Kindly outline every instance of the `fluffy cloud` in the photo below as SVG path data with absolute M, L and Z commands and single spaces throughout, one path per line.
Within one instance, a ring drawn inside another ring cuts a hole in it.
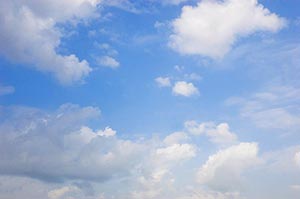
M 194 140 L 188 137 L 192 134 L 203 134 L 211 137 L 212 141 L 219 140 L 214 137 L 232 134 L 229 130 L 228 124 L 222 123 L 216 126 L 213 122 L 203 123 L 198 123 L 191 121 L 185 123 L 186 130 L 191 134 L 183 132 L 175 132 L 166 136 L 161 139 L 156 137 L 135 139 L 122 139 L 112 128 L 107 127 L 102 130 L 94 130 L 90 126 L 91 120 L 99 118 L 100 110 L 94 107 L 81 107 L 70 104 L 66 104 L 54 111 L 45 111 L 38 109 L 26 107 L 0 107 L 0 198 L 7 198 L 40 199 L 38 198 L 61 199 L 73 198 L 80 199 L 110 199 L 115 198 L 130 199 L 134 198 L 153 199 L 163 199 L 167 198 L 182 199 L 216 198 L 221 199 L 241 199 L 247 196 L 254 198 L 249 188 L 245 192 L 245 187 L 258 184 L 264 188 L 258 195 L 267 194 L 265 198 L 278 198 L 276 193 L 270 192 L 269 186 L 274 184 L 272 180 L 273 176 L 285 174 L 287 178 L 275 184 L 291 199 L 297 198 L 291 191 L 290 187 L 300 176 L 298 161 L 299 146 L 258 156 L 258 147 L 256 143 L 241 143 L 229 146 L 206 157 L 205 149 Z M 264 181 L 260 183 L 262 176 Z
M 188 135 L 186 133 L 182 132 L 175 132 L 171 134 L 165 137 L 166 138 L 162 141 L 167 145 L 177 144 L 185 141 L 189 139 Z
M 30 67 L 34 68 L 40 71 L 50 73 L 56 77 L 62 84 L 70 84 L 80 80 L 89 74 L 92 70 L 89 64 L 86 60 L 80 60 L 75 54 L 65 55 L 57 53 L 56 50 L 59 46 L 64 33 L 56 26 L 65 23 L 76 23 L 81 20 L 84 20 L 95 15 L 95 11 L 100 0 L 79 0 L 75 1 L 67 0 L 52 0 L 40 1 L 32 0 L 28 1 L 8 0 L 0 0 L 0 43 L 1 41 L 0 53 L 14 62 L 24 63 Z
M 61 107 L 53 113 L 46 113 L 42 111 L 29 108 L 10 108 L 2 111 L 11 113 L 8 115 L 3 115 L 3 121 L 0 125 L 1 139 L 0 152 L 2 159 L 0 166 L 0 171 L 4 174 L 23 175 L 48 181 L 59 181 L 67 179 L 84 179 L 100 181 L 111 177 L 118 174 L 126 173 L 133 164 L 135 158 L 140 152 L 142 148 L 139 144 L 131 141 L 119 139 L 115 137 L 116 132 L 108 127 L 103 130 L 94 131 L 85 126 L 87 120 L 91 120 L 99 115 L 99 109 L 92 107 L 87 107 L 83 108 L 73 105 L 68 104 Z
M 120 65 L 120 63 L 114 58 L 110 56 L 104 56 L 97 58 L 97 63 L 102 66 L 113 68 L 118 68 Z
M 12 86 L 6 86 L 0 85 L 0 96 L 7 95 L 11 94 L 15 92 L 15 88 Z
M 222 145 L 231 144 L 237 142 L 237 137 L 234 133 L 230 132 L 229 125 L 226 123 L 221 123 L 218 125 L 216 125 L 212 122 L 198 123 L 195 121 L 186 121 L 185 123 L 185 127 L 189 133 L 190 133 L 194 135 L 201 135 L 203 134 L 209 137 L 210 141 L 214 143 Z
M 193 95 L 198 95 L 199 93 L 198 89 L 192 84 L 194 83 L 188 83 L 184 81 L 180 81 L 176 82 L 172 89 L 172 90 L 175 95 L 179 95 L 187 97 L 189 97 Z
M 171 85 L 170 78 L 168 77 L 157 77 L 155 80 L 155 81 L 159 87 L 170 87 Z
M 239 37 L 244 37 L 257 32 L 265 31 L 276 32 L 282 28 L 285 24 L 285 20 L 265 8 L 255 0 L 224 0 L 220 1 L 214 0 L 210 1 L 206 0 L 205 1 L 201 1 L 195 6 L 184 6 L 180 17 L 176 19 L 172 22 L 173 29 L 173 33 L 170 37 L 169 45 L 175 50 L 183 54 L 193 54 L 207 56 L 214 58 L 219 58 L 223 56 L 228 52 Z
M 238 182 L 241 175 L 246 169 L 251 167 L 259 163 L 258 154 L 258 147 L 256 143 L 241 143 L 239 144 L 220 151 L 215 154 L 210 156 L 205 164 L 199 169 L 197 177 L 198 182 L 202 184 L 207 184 L 220 189 L 233 187 L 235 186 L 234 182 Z

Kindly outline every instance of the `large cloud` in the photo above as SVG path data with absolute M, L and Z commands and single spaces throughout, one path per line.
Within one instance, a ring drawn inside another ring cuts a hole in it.
M 82 179 L 102 181 L 115 175 L 126 173 L 132 165 L 135 160 L 135 156 L 139 154 L 142 148 L 139 144 L 127 140 L 117 139 L 115 136 L 115 131 L 108 127 L 104 130 L 94 131 L 84 125 L 86 121 L 94 118 L 99 115 L 99 109 L 92 107 L 81 108 L 74 105 L 66 104 L 53 113 L 47 113 L 42 111 L 29 108 L 5 108 L 0 111 L 11 113 L 3 116 L 4 121 L 0 126 L 1 137 L 0 152 L 1 156 L 0 171 L 2 174 L 23 175 L 41 179 L 47 181 L 61 181 L 67 179 Z
M 86 60 L 80 60 L 75 54 L 65 55 L 57 53 L 56 50 L 60 45 L 61 39 L 64 35 L 57 25 L 68 22 L 76 23 L 81 20 L 84 20 L 94 15 L 98 4 L 100 0 L 78 0 L 74 1 L 70 0 L 48 0 L 44 1 L 32 0 L 28 1 L 22 0 L 0 0 L 0 43 L 1 41 L 0 53 L 14 62 L 24 63 L 31 67 L 43 72 L 47 72 L 52 74 L 63 84 L 70 84 L 80 80 L 89 74 L 92 70 L 89 64 Z
M 185 128 L 188 132 L 174 132 L 162 138 L 154 137 L 149 138 L 127 139 L 122 138 L 113 128 L 108 127 L 98 130 L 93 130 L 91 120 L 99 118 L 100 110 L 95 107 L 81 107 L 70 104 L 66 104 L 54 111 L 45 111 L 38 109 L 26 107 L 0 107 L 0 198 L 15 199 L 13 198 L 34 199 L 44 198 L 55 199 L 66 199 L 70 198 L 83 199 L 130 199 L 134 198 L 153 199 L 163 199 L 167 198 L 182 199 L 217 199 L 241 199 L 245 196 L 252 198 L 278 198 L 276 193 L 270 192 L 270 182 L 273 176 L 279 176 L 282 172 L 286 175 L 285 180 L 276 184 L 277 190 L 282 191 L 291 199 L 297 198 L 288 188 L 299 184 L 299 146 L 260 155 L 258 153 L 258 145 L 254 143 L 238 143 L 236 135 L 229 131 L 229 125 L 225 123 L 216 125 L 212 122 L 202 123 L 191 121 L 185 123 Z M 209 136 L 213 143 L 230 145 L 216 152 L 211 152 L 212 148 L 206 148 L 189 136 L 203 134 Z M 259 192 L 259 197 L 251 195 L 253 190 L 244 187 L 257 184 L 265 189 Z M 262 183 L 257 181 L 262 177 L 266 180 Z
M 170 37 L 170 46 L 175 50 L 183 54 L 193 54 L 207 56 L 215 58 L 221 57 L 228 52 L 239 37 L 244 37 L 256 32 L 265 31 L 275 32 L 282 28 L 285 23 L 284 19 L 279 17 L 265 8 L 255 0 L 224 0 L 220 1 L 214 0 L 205 0 L 200 2 L 195 6 L 184 6 L 180 17 L 176 19 L 172 22 L 173 29 L 173 33 Z

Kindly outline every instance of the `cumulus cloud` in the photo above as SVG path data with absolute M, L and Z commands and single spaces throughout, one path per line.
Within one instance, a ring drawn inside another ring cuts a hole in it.
M 206 184 L 210 185 L 219 189 L 232 187 L 236 186 L 235 182 L 238 182 L 240 177 L 245 170 L 259 163 L 258 152 L 258 147 L 256 143 L 240 143 L 240 144 L 232 146 L 228 148 L 221 150 L 215 154 L 210 156 L 204 165 L 199 169 L 197 177 L 198 182 L 202 184 Z
M 182 54 L 190 54 L 206 56 L 214 58 L 219 58 L 224 56 L 232 47 L 237 40 L 239 38 L 248 36 L 256 32 L 268 31 L 269 32 L 276 32 L 282 28 L 285 24 L 285 20 L 265 8 L 255 0 L 224 0 L 220 1 L 214 0 L 210 1 L 206 0 L 205 1 L 201 1 L 195 6 L 184 6 L 182 9 L 181 16 L 176 19 L 172 22 L 173 33 L 170 37 L 169 45 L 175 50 Z
M 80 80 L 89 74 L 92 70 L 89 64 L 86 60 L 81 60 L 74 54 L 65 55 L 59 54 L 56 50 L 60 45 L 61 39 L 64 35 L 62 30 L 57 26 L 66 23 L 75 23 L 89 18 L 95 15 L 95 11 L 100 1 L 96 0 L 80 0 L 76 1 L 64 0 L 60 1 L 56 0 L 52 1 L 51 0 L 41 1 L 32 0 L 28 1 L 8 0 L 0 0 L 0 40 L 1 44 L 0 53 L 14 62 L 23 63 L 30 67 L 40 71 L 50 73 L 63 84 L 70 84 Z
M 111 127 L 96 129 L 90 127 L 92 119 L 97 121 L 101 111 L 95 107 L 81 107 L 71 104 L 66 104 L 53 111 L 46 111 L 34 108 L 18 106 L 6 107 L 0 107 L 0 198 L 15 199 L 13 198 L 34 199 L 44 198 L 61 199 L 73 198 L 80 199 L 104 199 L 115 198 L 130 199 L 134 198 L 153 199 L 163 199 L 167 198 L 182 199 L 216 198 L 223 199 L 241 199 L 249 193 L 244 192 L 247 185 L 260 183 L 262 177 L 267 180 L 260 186 L 274 184 L 269 181 L 275 175 L 287 174 L 286 180 L 282 180 L 277 186 L 286 187 L 287 196 L 292 199 L 297 198 L 292 195 L 290 187 L 300 175 L 297 163 L 298 159 L 299 146 L 269 154 L 258 155 L 258 144 L 249 142 L 235 143 L 220 150 L 206 155 L 205 148 L 194 140 L 188 137 L 195 134 L 211 136 L 212 141 L 218 140 L 214 136 L 227 137 L 231 133 L 227 124 L 223 123 L 217 125 L 212 122 L 200 123 L 190 121 L 185 123 L 185 127 L 188 132 L 175 132 L 167 135 L 161 139 L 157 137 L 145 138 L 124 139 Z M 268 198 L 278 198 L 276 193 L 271 192 L 267 187 L 261 192 L 270 194 Z
M 53 113 L 49 113 L 29 108 L 8 108 L 8 110 L 1 110 L 1 112 L 10 112 L 10 115 L 3 115 L 4 119 L 0 125 L 1 139 L 0 153 L 2 158 L 0 165 L 0 170 L 2 174 L 23 175 L 41 179 L 47 181 L 60 181 L 68 179 L 85 179 L 101 181 L 118 174 L 126 173 L 133 164 L 135 155 L 138 155 L 142 147 L 137 143 L 131 141 L 119 139 L 115 137 L 116 132 L 108 127 L 103 130 L 94 131 L 85 125 L 87 120 L 90 120 L 99 116 L 99 109 L 92 107 L 86 107 L 82 108 L 69 104 L 65 104 Z
M 98 58 L 97 59 L 97 63 L 102 66 L 107 67 L 114 68 L 118 68 L 120 65 L 120 63 L 114 58 L 110 56 L 103 56 Z
M 188 83 L 184 81 L 180 81 L 176 82 L 172 89 L 172 90 L 175 95 L 180 95 L 185 97 L 189 97 L 193 95 L 198 95 L 199 93 L 198 88 L 197 90 L 197 86 L 196 88 L 193 83 Z
M 166 138 L 162 141 L 167 145 L 177 144 L 185 141 L 189 139 L 188 135 L 186 133 L 182 132 L 175 132 L 171 134 L 165 137 Z
M 237 137 L 235 133 L 231 132 L 230 133 L 229 125 L 226 123 L 221 123 L 217 125 L 212 122 L 196 123 L 198 122 L 191 120 L 193 121 L 186 121 L 184 125 L 188 132 L 194 135 L 203 135 L 201 134 L 208 136 L 211 142 L 222 145 L 231 144 L 237 142 Z
M 170 87 L 171 86 L 171 82 L 169 77 L 157 77 L 155 80 L 155 81 L 159 87 Z
M 8 86 L 0 85 L 0 96 L 7 95 L 11 94 L 15 92 L 15 88 L 12 86 Z

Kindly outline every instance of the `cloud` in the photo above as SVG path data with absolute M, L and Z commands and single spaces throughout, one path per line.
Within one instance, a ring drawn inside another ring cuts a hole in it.
M 300 167 L 300 151 L 296 153 L 294 158 L 297 165 Z
M 234 144 L 233 143 L 237 142 L 237 137 L 235 133 L 230 132 L 229 125 L 226 123 L 220 123 L 219 125 L 215 125 L 213 122 L 197 123 L 198 122 L 191 120 L 193 121 L 186 121 L 184 124 L 188 132 L 194 135 L 203 135 L 201 134 L 208 136 L 211 142 L 222 145 Z
M 232 146 L 228 148 L 221 150 L 215 154 L 210 156 L 206 162 L 199 170 L 197 176 L 197 181 L 202 184 L 206 184 L 219 189 L 224 189 L 224 188 L 228 189 L 232 188 L 236 189 L 239 187 L 235 187 L 239 181 L 242 174 L 245 170 L 254 166 L 259 163 L 258 152 L 258 147 L 256 143 L 240 143 L 240 144 Z
M 0 172 L 3 174 L 22 175 L 40 179 L 46 181 L 60 181 L 74 179 L 80 179 L 102 181 L 118 174 L 126 173 L 132 165 L 142 148 L 139 144 L 128 140 L 117 139 L 115 136 L 116 132 L 108 127 L 103 130 L 94 131 L 86 126 L 87 122 L 98 117 L 100 112 L 96 107 L 86 107 L 82 108 L 69 104 L 61 106 L 56 112 L 50 113 L 30 108 L 5 108 L 0 111 L 9 112 L 8 116 L 4 114 L 0 127 L 1 136 L 0 152 L 2 159 L 0 166 Z
M 15 88 L 12 86 L 6 86 L 0 85 L 0 96 L 7 95 L 11 94 L 15 92 Z
M 271 129 L 281 129 L 297 131 L 300 127 L 300 115 L 298 111 L 299 107 L 298 103 L 296 102 L 300 100 L 300 90 L 297 88 L 289 86 L 272 86 L 270 87 L 246 97 L 232 97 L 226 100 L 225 104 L 229 106 L 237 106 L 239 109 L 240 116 L 247 119 L 255 123 L 258 127 L 262 128 Z
M 194 83 L 188 83 L 184 81 L 180 81 L 176 82 L 172 89 L 172 90 L 175 95 L 180 95 L 182 96 L 189 97 L 193 95 L 198 95 L 199 93 L 198 89 L 192 84 Z
M 38 1 L 32 0 L 28 1 L 8 0 L 0 0 L 0 43 L 1 41 L 0 53 L 13 62 L 22 63 L 41 72 L 51 73 L 61 83 L 65 85 L 71 84 L 75 82 L 80 81 L 93 70 L 85 59 L 81 60 L 74 54 L 64 55 L 60 54 L 55 50 L 60 47 L 61 40 L 64 35 L 63 31 L 57 25 L 69 23 L 74 24 L 95 16 L 95 12 L 99 3 L 99 0 L 80 0 L 76 1 L 64 0 L 54 0 Z
M 159 87 L 170 87 L 171 85 L 170 78 L 168 77 L 157 77 L 155 80 L 155 81 Z
M 170 146 L 168 146 L 164 148 L 160 148 L 156 150 L 156 155 L 160 158 L 166 160 L 177 160 L 188 159 L 195 156 L 196 154 L 196 152 L 195 147 L 189 144 L 173 144 Z
M 217 199 L 234 199 L 252 198 L 257 195 L 256 188 L 248 189 L 250 185 L 264 188 L 258 190 L 260 196 L 269 196 L 264 198 L 279 198 L 277 189 L 292 199 L 296 198 L 289 186 L 296 183 L 300 175 L 297 161 L 299 146 L 277 151 L 270 151 L 259 156 L 257 143 L 248 142 L 234 143 L 218 151 L 214 151 L 203 146 L 189 136 L 196 134 L 211 136 L 212 141 L 220 140 L 214 136 L 223 138 L 224 133 L 226 139 L 229 134 L 233 134 L 229 129 L 229 125 L 224 123 L 216 124 L 214 122 L 198 123 L 191 121 L 185 123 L 187 132 L 176 132 L 168 134 L 161 138 L 155 137 L 147 138 L 143 137 L 126 139 L 110 127 L 95 129 L 91 127 L 100 115 L 100 110 L 95 107 L 81 107 L 71 104 L 65 104 L 53 111 L 47 111 L 35 108 L 19 106 L 4 107 L 0 105 L 0 198 L 15 199 L 13 198 L 32 199 L 46 198 L 61 199 L 73 198 L 80 199 L 104 199 L 115 198 L 130 199 L 134 198 L 153 199 L 163 199 L 167 198 L 182 199 Z M 283 180 L 277 182 L 274 189 L 274 176 L 281 176 L 285 176 Z
M 112 57 L 108 56 L 103 56 L 98 58 L 97 59 L 97 63 L 102 66 L 113 68 L 117 68 L 121 65 L 120 64 L 117 60 Z
M 214 0 L 210 1 L 207 0 L 201 1 L 195 6 L 184 6 L 182 9 L 181 16 L 176 19 L 172 22 L 173 33 L 170 37 L 169 45 L 173 49 L 181 54 L 200 55 L 215 58 L 221 58 L 229 51 L 239 38 L 248 36 L 256 32 L 261 32 L 265 31 L 272 32 L 278 32 L 285 24 L 285 20 L 265 8 L 255 0 L 224 0 L 220 1 Z
M 77 187 L 69 186 L 65 186 L 63 187 L 49 191 L 48 194 L 49 199 L 59 199 L 63 197 L 65 195 L 71 192 L 78 191 L 78 188 Z
M 185 141 L 189 139 L 187 138 L 189 138 L 187 134 L 183 132 L 175 132 L 171 134 L 165 137 L 166 138 L 162 141 L 167 145 L 177 144 Z

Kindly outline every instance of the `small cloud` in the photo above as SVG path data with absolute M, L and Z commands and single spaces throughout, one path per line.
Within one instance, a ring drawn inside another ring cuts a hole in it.
M 185 73 L 184 78 L 192 81 L 198 81 L 202 79 L 203 78 L 199 75 L 195 73 L 189 73 L 191 74 L 186 74 Z
M 7 95 L 11 94 L 15 92 L 15 88 L 12 86 L 4 86 L 0 85 L 0 96 Z
M 174 85 L 172 90 L 175 95 L 181 95 L 187 97 L 189 97 L 193 95 L 198 95 L 199 93 L 198 89 L 192 84 L 194 83 L 188 83 L 184 81 L 179 81 L 174 84 L 176 85 Z
M 91 30 L 89 31 L 88 32 L 88 36 L 91 37 L 95 37 L 97 33 L 96 30 Z
M 117 68 L 121 65 L 120 64 L 115 58 L 108 56 L 103 56 L 98 58 L 97 59 L 97 63 L 102 66 L 107 67 L 113 68 Z
M 154 27 L 157 29 L 158 29 L 165 26 L 165 23 L 157 21 L 154 23 Z
M 110 55 L 110 56 L 114 56 L 118 55 L 118 51 L 113 48 L 110 44 L 106 43 L 102 43 L 94 42 L 94 46 L 98 49 L 100 49 L 103 54 Z
M 168 77 L 157 77 L 155 80 L 155 81 L 158 85 L 160 87 L 170 87 L 171 85 L 170 78 Z
M 176 71 L 180 72 L 184 70 L 184 66 L 175 65 L 174 68 Z

